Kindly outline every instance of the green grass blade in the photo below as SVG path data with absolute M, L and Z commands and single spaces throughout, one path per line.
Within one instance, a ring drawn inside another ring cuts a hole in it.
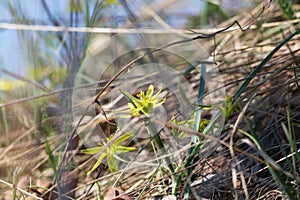
M 0 109 L 2 110 L 1 111 L 3 123 L 5 133 L 6 139 L 7 142 L 10 143 L 9 138 L 9 131 L 10 133 L 7 117 L 6 108 L 4 107 Z M 0 143 L 0 149 L 1 147 L 1 141 Z
M 200 83 L 199 84 L 197 101 L 197 105 L 199 105 L 203 104 L 203 99 L 205 92 L 206 69 L 206 64 L 202 64 L 201 67 Z M 196 154 L 200 148 L 201 145 L 200 144 L 195 147 L 190 149 L 189 154 L 190 152 L 190 155 L 188 159 L 185 161 L 187 161 L 185 166 L 187 167 L 191 165 L 195 162 L 194 158 Z M 197 109 L 195 115 L 195 119 L 194 124 L 195 130 L 199 131 L 200 129 L 202 111 L 204 111 L 197 106 Z M 190 190 L 187 184 L 185 190 L 184 195 L 184 199 L 188 199 L 190 195 Z M 199 141 L 199 137 L 197 136 L 192 136 L 191 141 L 191 146 L 195 144 Z M 187 177 L 189 177 L 193 170 L 193 168 L 189 167 L 187 171 Z
M 278 50 L 290 40 L 296 35 L 300 33 L 300 29 L 297 29 L 297 30 L 282 41 L 268 54 L 256 68 L 252 71 L 248 77 L 244 82 L 237 92 L 234 94 L 233 99 L 234 103 L 236 101 L 238 97 L 240 97 L 243 92 L 244 92 L 246 88 L 249 84 L 253 78 L 255 78 L 256 75 L 263 67 L 272 57 Z
M 297 18 L 295 13 L 292 7 L 292 2 L 289 0 L 278 0 L 279 7 L 280 7 L 284 15 L 287 19 L 295 19 Z
M 203 99 L 205 92 L 205 88 L 206 72 L 206 66 L 207 65 L 203 64 L 201 66 L 201 71 L 200 82 L 198 92 L 197 105 L 199 105 L 203 104 Z M 197 109 L 195 119 L 195 128 L 198 132 L 200 129 L 200 123 L 201 119 L 202 109 Z
M 268 168 L 270 172 L 273 177 L 277 182 L 287 196 L 289 200 L 296 200 L 298 199 L 296 193 L 295 195 L 295 191 L 290 183 L 286 181 L 286 177 L 279 171 L 274 170 L 268 163 L 269 168 Z
M 56 165 L 55 158 L 49 145 L 47 139 L 45 142 L 45 149 L 46 153 L 48 156 L 51 166 L 52 170 L 53 170 L 54 174 L 58 187 L 57 187 L 58 189 L 59 199 L 63 198 L 61 197 L 60 186 L 60 177 L 57 170 Z

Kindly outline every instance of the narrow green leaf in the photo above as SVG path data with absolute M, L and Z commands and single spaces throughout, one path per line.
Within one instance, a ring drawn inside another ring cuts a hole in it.
M 101 147 L 96 147 L 82 150 L 83 153 L 88 154 L 96 154 L 102 150 L 103 146 L 99 146 Z
M 150 84 L 146 93 L 147 98 L 148 97 L 152 96 L 154 92 L 154 88 L 152 84 L 151 85 Z
M 251 81 L 256 75 L 263 67 L 272 57 L 278 50 L 290 40 L 296 35 L 300 33 L 300 29 L 297 29 L 297 30 L 282 41 L 269 53 L 255 69 L 250 73 L 248 77 L 244 82 L 237 92 L 235 93 L 233 97 L 233 101 L 236 101 L 239 96 L 245 91 L 248 85 Z
M 278 0 L 278 3 L 284 15 L 287 19 L 296 19 L 296 15 L 292 7 L 292 2 L 289 0 Z
M 137 107 L 137 106 L 135 102 L 138 102 L 139 100 L 127 92 L 123 90 L 120 90 L 121 93 L 129 100 L 131 104 L 133 104 L 136 109 Z
M 101 154 L 98 160 L 93 167 L 87 174 L 88 175 L 90 175 L 99 165 L 100 167 L 100 165 L 105 157 L 107 156 L 107 153 L 103 153 L 102 156 Z
M 118 145 L 122 142 L 128 140 L 131 136 L 132 138 L 132 136 L 134 133 L 134 131 L 132 131 L 130 132 L 125 134 L 121 136 L 117 139 L 116 140 L 114 143 L 116 145 Z
M 116 149 L 117 153 L 126 152 L 134 151 L 138 148 L 134 147 L 129 147 L 121 146 L 117 146 Z
M 58 174 L 57 172 L 55 159 L 51 149 L 49 145 L 47 139 L 45 142 L 45 148 L 46 154 L 47 154 L 51 165 L 53 170 L 56 177 L 57 178 L 58 178 Z
M 114 155 L 110 154 L 109 156 L 108 154 L 107 160 L 108 166 L 111 172 L 116 172 L 118 169 L 116 159 L 115 160 Z

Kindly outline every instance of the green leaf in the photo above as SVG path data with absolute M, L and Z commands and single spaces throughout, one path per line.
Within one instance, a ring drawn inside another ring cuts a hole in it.
M 166 100 L 166 98 L 164 98 L 160 100 L 154 104 L 154 108 L 156 108 L 162 105 Z
M 78 1 L 74 2 L 73 0 L 69 0 L 69 7 L 71 12 L 82 12 L 82 1 Z
M 118 1 L 116 0 L 106 0 L 105 7 L 107 7 L 113 5 L 118 4 Z
M 114 155 L 110 154 L 109 156 L 108 154 L 107 160 L 108 166 L 111 172 L 116 172 L 118 169 L 116 159 L 115 160 Z
M 88 172 L 88 175 L 92 173 L 102 162 L 105 157 L 107 157 L 107 163 L 111 172 L 113 172 L 117 171 L 117 163 L 114 157 L 117 154 L 123 152 L 127 152 L 136 150 L 136 148 L 135 147 L 131 147 L 119 146 L 120 143 L 125 141 L 129 139 L 134 133 L 134 131 L 125 134 L 116 139 L 110 146 L 106 147 L 106 145 L 110 144 L 110 142 L 113 138 L 112 134 L 110 137 L 106 138 L 105 142 L 102 138 L 102 144 L 98 144 L 101 146 L 82 150 L 83 153 L 90 154 L 97 154 L 102 151 L 105 146 L 104 154 L 103 152 L 98 159 L 98 160 L 94 165 L 92 169 Z
M 292 2 L 287 0 L 278 0 L 278 3 L 284 15 L 287 19 L 296 19 L 296 15 L 292 7 Z
M 116 148 L 117 152 L 117 153 L 126 152 L 133 151 L 137 149 L 136 147 L 129 147 L 119 146 Z
M 148 97 L 151 97 L 152 96 L 154 92 L 154 88 L 152 84 L 151 85 L 150 84 L 146 93 L 147 98 Z
M 100 167 L 100 165 L 105 157 L 107 156 L 107 153 L 103 153 L 98 159 L 98 160 L 93 167 L 87 174 L 88 175 L 90 175 L 99 165 Z
M 117 138 L 114 144 L 117 145 L 118 145 L 122 142 L 128 140 L 131 136 L 132 138 L 132 136 L 134 133 L 134 131 L 132 131 L 130 132 L 125 134 L 119 137 L 118 136 L 118 140 Z
M 46 153 L 48 156 L 52 168 L 56 179 L 59 180 L 59 176 L 58 172 L 56 168 L 56 165 L 55 158 L 49 145 L 47 139 L 45 142 L 45 149 Z
M 127 92 L 123 90 L 120 90 L 121 93 L 129 100 L 131 104 L 133 104 L 134 107 L 137 108 L 137 105 L 134 103 L 138 102 L 138 99 L 137 99 L 133 96 Z
M 103 146 L 99 146 L 101 147 L 96 147 L 82 150 L 83 153 L 88 154 L 96 154 L 102 150 L 103 148 Z
M 203 132 L 207 126 L 210 122 L 211 121 L 206 119 L 202 119 L 200 120 L 199 131 L 202 132 Z
M 287 43 L 288 43 L 288 41 L 292 39 L 292 38 L 300 33 L 300 29 L 298 29 L 282 41 L 266 56 L 255 69 L 251 72 L 238 90 L 234 95 L 232 99 L 234 103 L 237 99 L 237 98 L 241 96 L 241 95 L 246 89 L 248 85 L 251 81 L 251 80 L 255 78 L 257 73 L 262 69 L 265 65 L 279 49 Z

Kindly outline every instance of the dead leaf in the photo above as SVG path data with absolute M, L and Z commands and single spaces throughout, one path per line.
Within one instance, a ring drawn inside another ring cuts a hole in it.
M 119 187 L 112 187 L 108 189 L 104 197 L 104 200 L 133 200 Z

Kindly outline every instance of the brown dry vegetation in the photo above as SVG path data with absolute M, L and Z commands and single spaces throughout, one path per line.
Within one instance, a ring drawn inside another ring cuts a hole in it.
M 190 186 L 193 195 L 189 199 L 196 199 L 200 197 L 208 199 L 281 199 L 287 198 L 284 193 L 285 184 L 299 193 L 299 172 L 299 160 L 291 155 L 291 145 L 283 128 L 283 124 L 287 127 L 295 144 L 299 149 L 300 129 L 300 82 L 299 78 L 300 72 L 299 66 L 300 60 L 300 34 L 297 34 L 277 51 L 262 67 L 236 101 L 237 109 L 226 121 L 223 131 L 208 154 L 199 151 L 199 159 L 194 165 Z M 32 99 L 19 103 L 13 100 L 20 98 L 18 90 L 8 94 L 3 94 L 1 108 L 2 114 L 0 118 L 1 145 L 0 152 L 0 199 L 30 199 L 53 199 L 57 190 L 54 171 L 49 158 L 45 150 L 47 141 L 55 159 L 57 169 L 63 169 L 60 184 L 60 189 L 67 192 L 71 199 L 97 199 L 97 195 L 103 197 L 108 188 L 112 186 L 119 177 L 117 184 L 133 199 L 142 194 L 142 199 L 151 198 L 158 195 L 166 195 L 171 193 L 171 179 L 169 170 L 163 165 L 163 170 L 156 172 L 154 167 L 149 167 L 138 164 L 131 167 L 120 176 L 120 172 L 110 173 L 106 165 L 102 164 L 90 177 L 86 175 L 96 161 L 92 156 L 82 154 L 80 150 L 86 148 L 80 139 L 76 147 L 63 151 L 73 130 L 64 131 L 63 127 L 66 115 L 70 112 L 59 106 L 59 96 L 55 94 L 40 98 Z M 204 49 L 209 49 L 216 62 L 224 83 L 227 96 L 232 97 L 248 77 L 277 45 L 293 33 L 299 30 L 299 5 L 294 5 L 298 18 L 290 21 L 283 16 L 278 4 L 274 3 L 252 25 L 248 30 L 242 31 L 237 28 L 216 35 L 214 43 L 214 38 L 209 38 L 199 41 Z M 217 27 L 224 27 L 236 20 L 243 25 L 250 21 L 259 13 L 261 5 L 249 13 L 243 13 L 230 19 Z M 108 135 L 116 131 L 104 118 L 100 123 L 103 132 Z M 199 82 L 199 74 L 196 70 L 186 77 L 197 89 Z M 279 173 L 285 182 L 281 184 L 277 182 L 268 169 L 268 166 Z M 262 150 L 257 150 L 253 142 L 243 131 L 256 136 Z M 173 112 L 176 107 L 172 95 L 168 93 L 170 97 L 165 106 Z M 97 135 L 99 123 L 92 123 L 87 130 Z M 184 192 L 185 180 L 183 180 L 178 192 L 178 198 L 181 199 Z M 89 100 L 75 106 L 82 107 L 87 107 L 89 103 L 93 103 L 93 99 Z M 118 85 L 109 87 L 104 96 L 110 92 L 118 90 Z M 179 166 L 182 161 L 182 155 L 178 155 L 174 164 Z M 21 89 L 30 97 L 30 87 L 25 87 Z M 147 146 L 143 155 L 145 158 L 151 149 Z M 146 144 L 146 140 L 140 140 L 139 146 Z M 209 33 L 216 32 L 208 29 L 203 31 Z M 113 122 L 113 117 L 108 113 L 108 118 Z M 188 170 L 181 167 L 177 172 Z M 105 103 L 105 98 L 99 97 L 101 101 Z M 186 31 L 193 36 L 197 34 Z M 30 198 L 28 193 L 36 196 Z M 167 58 L 162 61 L 169 62 Z M 178 65 L 178 70 L 183 68 Z

